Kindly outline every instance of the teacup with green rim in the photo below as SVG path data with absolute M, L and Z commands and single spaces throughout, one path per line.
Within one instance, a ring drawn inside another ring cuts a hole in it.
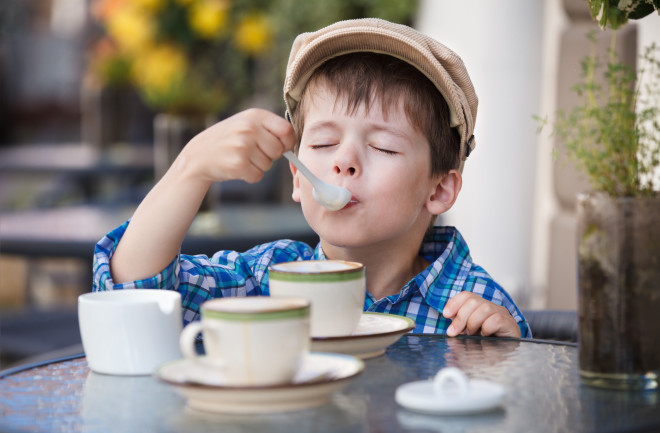
M 274 264 L 269 267 L 269 289 L 271 297 L 288 296 L 302 297 L 311 301 L 311 337 L 330 337 L 350 335 L 354 331 L 362 317 L 366 286 L 365 277 L 365 267 L 362 263 L 340 260 L 312 260 L 308 261 L 296 261 Z
M 204 302 L 201 306 L 201 320 L 189 323 L 181 333 L 180 342 L 181 350 L 185 357 L 211 372 L 225 386 L 266 386 L 290 383 L 301 367 L 305 356 L 309 353 L 310 341 L 310 303 L 306 299 L 293 297 L 274 298 L 263 296 L 220 298 Z M 205 356 L 199 356 L 195 349 L 195 338 L 202 332 Z

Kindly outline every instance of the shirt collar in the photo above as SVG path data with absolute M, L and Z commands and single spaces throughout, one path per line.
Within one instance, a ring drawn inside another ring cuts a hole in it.
M 459 231 L 455 227 L 448 226 L 444 227 L 436 227 L 425 237 L 419 253 L 432 264 L 414 279 L 419 287 L 419 291 L 429 305 L 435 306 L 444 304 L 454 290 L 461 291 L 473 265 L 468 246 Z
M 316 260 L 325 260 L 326 258 L 322 248 L 321 242 L 319 242 L 316 247 L 314 251 L 313 258 L 311 259 Z
M 458 230 L 451 226 L 435 226 L 424 238 L 418 253 L 431 264 L 413 278 L 404 286 L 399 294 L 386 297 L 390 303 L 396 303 L 409 299 L 418 293 L 432 306 L 438 306 L 447 301 L 453 289 L 460 290 L 473 265 L 466 242 Z

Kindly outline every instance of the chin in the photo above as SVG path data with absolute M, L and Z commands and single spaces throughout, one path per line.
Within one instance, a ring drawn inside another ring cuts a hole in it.
M 350 233 L 351 232 L 343 231 L 345 232 L 326 234 L 322 233 L 319 235 L 322 242 L 327 245 L 337 248 L 345 248 L 356 249 L 370 246 L 372 244 L 372 240 L 366 240 L 363 236 Z

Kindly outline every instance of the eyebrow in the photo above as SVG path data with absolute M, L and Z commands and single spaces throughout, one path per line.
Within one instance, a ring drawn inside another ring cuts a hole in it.
M 396 129 L 392 128 L 387 125 L 383 124 L 376 124 L 371 126 L 371 129 L 377 132 L 384 132 L 388 133 L 405 140 L 410 141 L 410 137 L 404 133 Z M 317 122 L 305 128 L 311 132 L 327 128 L 332 128 L 337 129 L 339 128 L 336 122 L 331 120 Z
M 309 131 L 313 131 L 321 129 L 332 128 L 338 128 L 338 126 L 336 122 L 332 121 L 321 121 L 323 122 L 318 122 L 311 125 L 306 126 L 305 129 Z

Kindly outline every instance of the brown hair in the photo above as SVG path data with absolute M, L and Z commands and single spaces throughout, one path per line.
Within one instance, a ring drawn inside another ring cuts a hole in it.
M 307 98 L 313 97 L 313 89 L 320 84 L 327 85 L 330 91 L 335 92 L 337 98 L 347 98 L 347 113 L 354 113 L 363 103 L 367 111 L 376 98 L 381 103 L 384 117 L 394 105 L 403 102 L 403 108 L 409 123 L 425 135 L 430 145 L 431 158 L 430 165 L 432 175 L 444 174 L 460 166 L 460 136 L 457 130 L 451 127 L 449 109 L 445 100 L 435 86 L 418 69 L 407 63 L 392 56 L 368 52 L 361 52 L 342 55 L 329 60 L 316 69 L 305 87 L 298 106 L 295 111 L 292 122 L 300 140 L 304 126 L 304 115 Z

